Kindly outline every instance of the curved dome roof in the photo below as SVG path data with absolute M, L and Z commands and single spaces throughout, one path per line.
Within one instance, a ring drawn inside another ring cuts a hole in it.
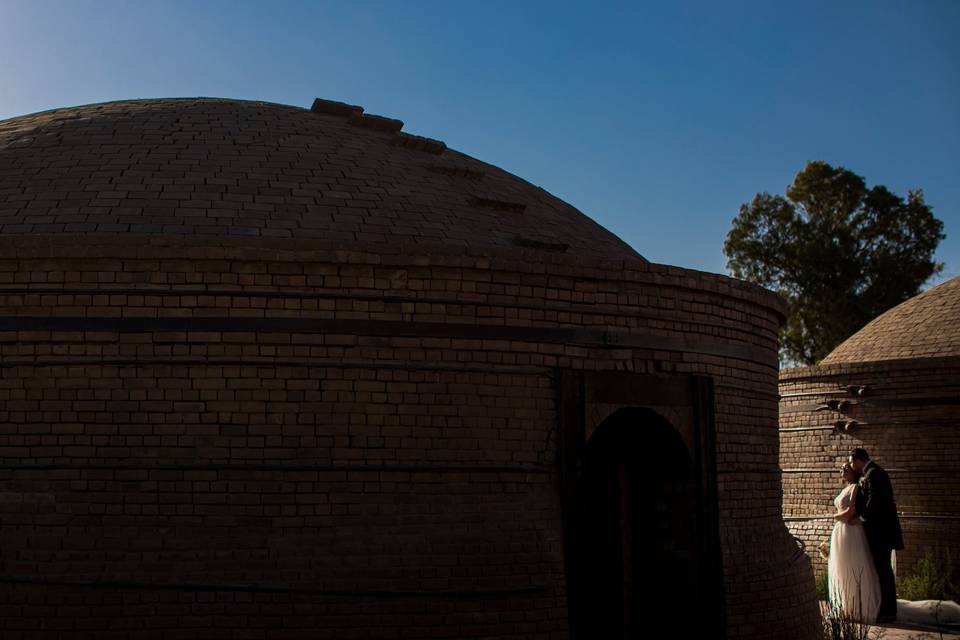
M 249 101 L 199 98 L 128 101 L 67 108 L 0 121 L 0 234 L 47 233 L 178 234 L 207 237 L 244 236 L 271 238 L 312 238 L 337 242 L 454 245 L 474 248 L 521 247 L 602 259 L 643 259 L 624 242 L 568 204 L 509 173 L 449 149 L 440 142 L 400 132 L 402 122 L 362 113 L 362 108 L 318 99 L 312 109 Z
M 956 277 L 908 300 L 880 315 L 844 342 L 823 360 L 821 364 L 831 364 L 851 362 L 867 362 L 881 360 L 960 356 L 960 277 Z

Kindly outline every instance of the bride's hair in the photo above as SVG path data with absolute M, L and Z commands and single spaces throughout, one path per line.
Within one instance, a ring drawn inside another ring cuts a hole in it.
M 850 471 L 852 475 L 852 479 L 850 484 L 857 483 L 862 476 L 862 474 L 856 471 L 849 462 L 843 463 L 842 471 L 845 476 L 847 471 Z

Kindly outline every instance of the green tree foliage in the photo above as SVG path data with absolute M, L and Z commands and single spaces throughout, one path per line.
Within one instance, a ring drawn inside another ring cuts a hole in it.
M 789 316 L 781 335 L 781 356 L 786 362 L 815 364 L 848 337 L 884 311 L 919 293 L 920 287 L 944 266 L 932 260 L 934 252 L 943 236 L 943 226 L 924 201 L 922 190 L 910 190 L 906 200 L 879 185 L 868 189 L 863 178 L 845 169 L 819 161 L 808 163 L 786 190 L 785 196 L 758 193 L 750 203 L 742 205 L 723 246 L 730 272 L 736 277 L 757 283 L 784 295 L 790 304 Z

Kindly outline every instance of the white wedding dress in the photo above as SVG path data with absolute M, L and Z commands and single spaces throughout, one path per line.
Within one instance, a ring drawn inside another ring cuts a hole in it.
M 830 605 L 839 609 L 846 615 L 863 622 L 871 623 L 875 621 L 879 610 L 881 599 L 880 585 L 864 529 L 862 524 L 848 524 L 837 520 L 832 531 L 828 563 L 828 580 Z M 852 493 L 856 485 L 850 484 L 837 496 L 834 502 L 838 512 L 850 506 Z

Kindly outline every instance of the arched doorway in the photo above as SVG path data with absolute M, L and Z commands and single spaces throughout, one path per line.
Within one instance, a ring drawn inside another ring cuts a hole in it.
M 655 637 L 661 623 L 671 624 L 671 637 L 724 637 L 726 624 L 723 568 L 720 549 L 713 391 L 713 380 L 699 376 L 659 376 L 621 372 L 557 371 L 560 491 L 562 507 L 570 634 L 572 639 Z
M 700 598 L 699 571 L 697 486 L 691 457 L 682 438 L 667 420 L 650 409 L 626 408 L 616 412 L 599 425 L 586 443 L 583 460 L 583 555 L 586 626 L 604 638 L 638 638 L 650 631 L 653 620 L 683 620 L 685 616 L 696 615 Z

